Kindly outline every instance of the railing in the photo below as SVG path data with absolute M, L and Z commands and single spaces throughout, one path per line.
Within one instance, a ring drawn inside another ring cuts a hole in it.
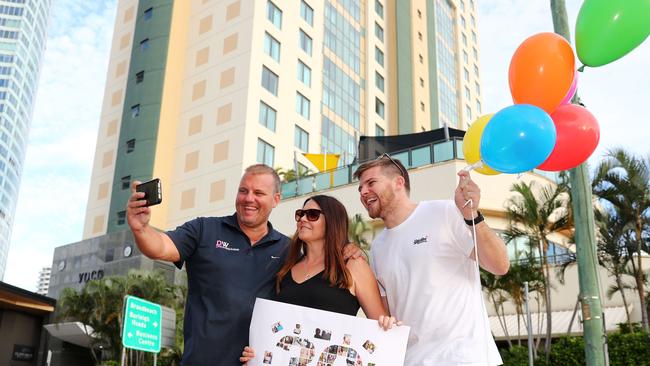
M 463 150 L 463 143 L 462 139 L 453 138 L 447 141 L 443 140 L 430 143 L 391 153 L 391 158 L 398 159 L 409 169 L 456 159 L 464 159 Z M 358 163 L 340 167 L 329 171 L 318 173 L 300 178 L 294 181 L 288 182 L 282 184 L 282 199 L 287 199 L 353 183 L 354 181 L 353 174 L 359 165 Z

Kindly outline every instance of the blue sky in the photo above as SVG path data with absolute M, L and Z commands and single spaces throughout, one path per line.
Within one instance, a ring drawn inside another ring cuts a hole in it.
M 5 282 L 34 291 L 40 267 L 51 264 L 54 247 L 81 240 L 92 165 L 115 15 L 116 0 L 91 1 L 85 0 L 55 0 L 53 5 L 46 51 L 43 64 L 16 214 Z M 650 40 L 622 59 L 601 68 L 588 69 L 580 76 L 579 93 L 587 107 L 598 118 L 601 128 L 601 141 L 597 151 L 590 160 L 594 164 L 608 147 L 623 146 L 637 154 L 647 156 L 650 150 L 647 140 L 650 136 L 646 106 L 650 98 L 650 74 L 646 69 L 650 54 Z M 552 30 L 549 0 L 479 0 L 478 14 L 483 107 L 485 113 L 495 112 L 511 104 L 508 86 L 508 66 L 512 55 L 519 44 L 531 34 Z M 581 1 L 566 0 L 572 32 Z

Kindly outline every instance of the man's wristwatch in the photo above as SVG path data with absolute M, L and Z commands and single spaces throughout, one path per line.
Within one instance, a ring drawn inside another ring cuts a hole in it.
M 477 211 L 478 216 L 476 217 L 472 220 L 464 219 L 465 223 L 469 226 L 476 225 L 484 221 L 484 217 L 481 213 L 480 211 Z

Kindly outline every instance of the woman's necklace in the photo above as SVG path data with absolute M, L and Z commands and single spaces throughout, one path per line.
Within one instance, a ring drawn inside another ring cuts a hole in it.
M 306 273 L 304 281 L 307 281 L 311 276 L 312 278 L 313 274 L 310 274 L 309 266 L 309 262 L 307 258 L 305 256 L 305 261 Z M 315 267 L 318 268 L 318 266 Z

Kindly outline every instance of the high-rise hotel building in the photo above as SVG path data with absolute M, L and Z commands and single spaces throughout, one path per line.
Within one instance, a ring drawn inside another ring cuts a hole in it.
M 2 0 L 0 4 L 0 281 L 4 275 L 9 247 L 12 227 L 27 144 L 35 96 L 38 84 L 41 61 L 44 54 L 50 6 L 50 0 Z
M 196 216 L 230 214 L 233 210 L 234 197 L 243 168 L 258 162 L 285 169 L 315 169 L 300 153 L 340 153 L 339 165 L 353 162 L 360 135 L 408 134 L 446 126 L 464 128 L 481 113 L 476 0 L 119 0 L 85 222 L 84 239 L 126 228 L 125 209 L 132 181 L 159 177 L 163 183 L 163 204 L 152 211 L 152 225 L 166 230 Z

